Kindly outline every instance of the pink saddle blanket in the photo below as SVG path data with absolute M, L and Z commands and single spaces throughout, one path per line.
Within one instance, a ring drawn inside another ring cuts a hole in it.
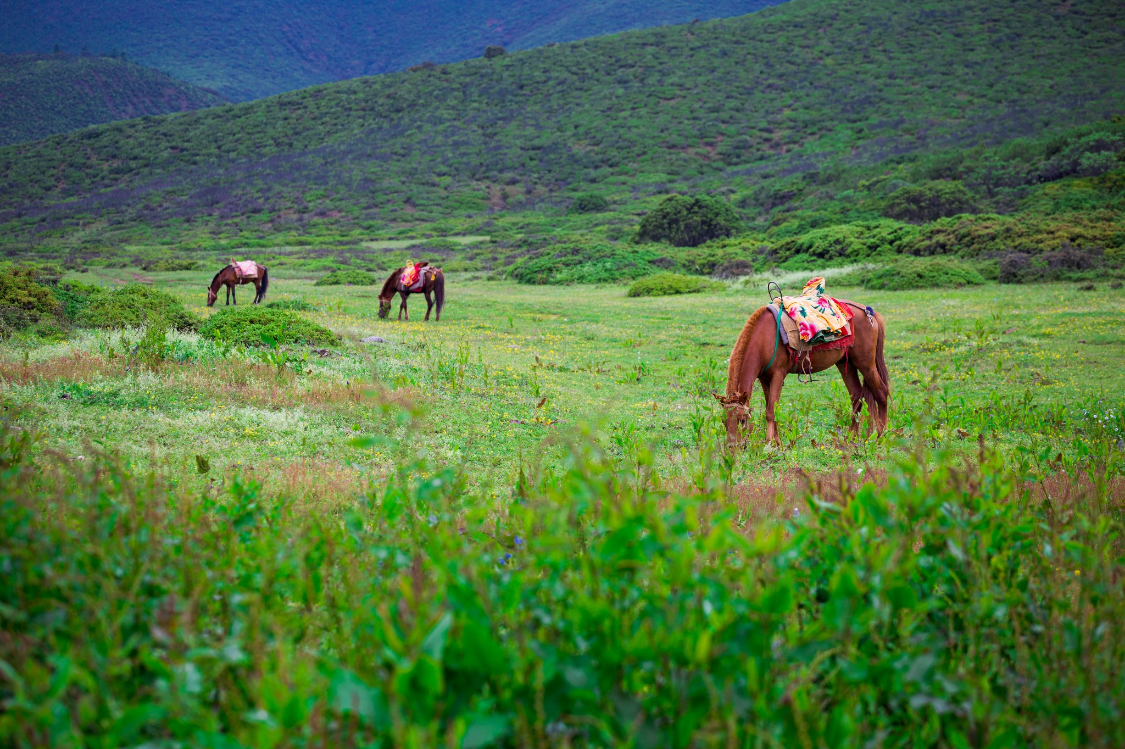
M 239 261 L 230 263 L 234 268 L 237 276 L 241 278 L 256 278 L 258 275 L 256 262 L 252 261 Z

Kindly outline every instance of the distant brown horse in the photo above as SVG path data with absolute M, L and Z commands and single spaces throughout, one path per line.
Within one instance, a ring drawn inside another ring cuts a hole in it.
M 248 278 L 238 275 L 233 265 L 226 266 L 216 274 L 208 288 L 207 306 L 211 308 L 217 300 L 220 287 L 224 285 L 227 287 L 227 295 L 226 304 L 230 306 L 232 299 L 237 306 L 235 287 L 239 285 L 253 283 L 256 293 L 253 304 L 258 304 L 264 299 L 269 285 L 268 270 L 264 267 L 256 263 L 257 276 L 253 278 Z
M 441 269 L 427 266 L 420 269 L 423 281 L 421 289 L 413 289 L 402 286 L 401 277 L 405 267 L 399 268 L 392 272 L 384 284 L 379 295 L 380 308 L 377 316 L 381 319 L 387 319 L 395 293 L 402 295 L 398 319 L 402 320 L 404 313 L 408 322 L 407 296 L 412 293 L 424 293 L 428 306 L 424 321 L 428 321 L 436 302 L 436 320 L 440 322 L 440 317 L 444 304 L 444 276 Z M 431 300 L 431 293 L 433 293 L 435 300 Z
M 754 379 L 759 380 L 764 392 L 768 442 L 781 445 L 774 412 L 786 376 L 795 373 L 820 372 L 833 365 L 838 368 L 851 397 L 852 415 L 850 431 L 857 435 L 859 413 L 865 401 L 879 435 L 884 432 L 888 421 L 889 377 L 884 358 L 885 325 L 882 316 L 875 312 L 868 318 L 865 308 L 855 304 L 840 302 L 854 308 L 852 323 L 854 342 L 846 348 L 814 350 L 808 354 L 809 360 L 798 363 L 798 357 L 779 339 L 776 316 L 765 306 L 751 314 L 734 346 L 728 367 L 728 379 L 725 396 L 714 395 L 726 409 L 725 424 L 731 446 L 744 445 L 750 411 L 749 400 Z

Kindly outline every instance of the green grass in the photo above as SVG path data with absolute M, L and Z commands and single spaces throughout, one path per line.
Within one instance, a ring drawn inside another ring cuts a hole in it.
M 852 290 L 829 281 L 829 292 L 873 305 L 888 321 L 887 357 L 893 388 L 890 433 L 882 442 L 843 439 L 848 397 L 834 373 L 814 385 L 787 383 L 778 412 L 785 449 L 767 449 L 759 422 L 747 450 L 729 455 L 712 391 L 722 387 L 726 357 L 746 315 L 766 299 L 758 287 L 705 295 L 629 299 L 621 286 L 544 287 L 454 276 L 441 324 L 380 322 L 373 289 L 314 286 L 312 278 L 278 271 L 271 292 L 318 299 L 314 318 L 344 339 L 326 358 L 294 343 L 264 351 L 227 348 L 195 333 L 169 333 L 160 356 L 137 365 L 134 330 L 81 332 L 61 343 L 17 342 L 0 350 L 0 544 L 4 679 L 0 737 L 14 746 L 92 742 L 121 746 L 166 741 L 252 746 L 366 743 L 518 746 L 568 735 L 587 746 L 633 740 L 649 747 L 725 738 L 750 743 L 765 732 L 782 744 L 847 745 L 878 733 L 888 742 L 969 743 L 968 736 L 1007 736 L 1014 745 L 1115 745 L 1121 742 L 1123 621 L 1119 434 L 1124 427 L 1119 326 L 1071 285 L 986 286 L 910 293 Z M 207 310 L 198 278 L 184 276 L 155 282 L 210 321 L 266 309 Z M 795 486 L 798 468 L 814 482 L 808 496 Z M 1112 307 L 1125 293 L 1102 288 L 1099 297 Z

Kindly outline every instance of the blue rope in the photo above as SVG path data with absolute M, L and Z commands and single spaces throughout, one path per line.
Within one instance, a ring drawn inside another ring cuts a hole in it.
M 780 311 L 775 314 L 776 329 L 775 332 L 775 344 L 773 354 L 764 372 L 769 370 L 776 356 L 779 344 L 781 330 Z

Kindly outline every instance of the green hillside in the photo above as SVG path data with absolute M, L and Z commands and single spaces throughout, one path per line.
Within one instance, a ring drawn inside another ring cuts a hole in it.
M 487 45 L 501 45 L 514 50 L 643 28 L 745 14 L 783 0 L 542 0 L 512 3 L 499 0 L 382 0 L 379 4 L 362 0 L 234 0 L 222 3 L 205 0 L 49 0 L 31 5 L 21 0 L 0 0 L 0 52 L 46 52 L 60 45 L 65 51 L 123 49 L 133 58 L 235 100 L 247 100 L 332 81 L 401 70 L 428 61 L 445 63 L 480 56 Z
M 47 244 L 217 240 L 235 245 L 307 237 L 355 241 L 395 232 L 484 233 L 499 239 L 578 231 L 613 243 L 628 238 L 641 213 L 670 191 L 707 191 L 728 199 L 741 211 L 754 241 L 791 242 L 829 226 L 876 219 L 915 232 L 911 215 L 886 215 L 882 204 L 896 189 L 935 180 L 967 179 L 977 207 L 1002 223 L 1042 181 L 1102 173 L 1109 167 L 1078 164 L 1043 175 L 988 161 L 977 149 L 1031 136 L 1040 138 L 1038 150 L 998 149 L 995 158 L 1040 164 L 1058 153 L 1044 138 L 1124 110 L 1125 6 L 1089 0 L 1051 8 L 1029 0 L 918 6 L 886 0 L 798 0 L 737 19 L 650 30 L 417 71 L 351 81 L 181 116 L 122 122 L 0 151 L 0 242 Z M 610 199 L 611 212 L 563 216 L 575 196 L 592 191 Z M 1090 153 L 1111 152 L 1112 138 Z
M 223 103 L 224 99 L 217 94 L 172 78 L 163 73 L 120 59 L 102 56 L 34 55 L 0 55 L 0 145 L 40 139 L 56 133 L 72 131 L 92 125 L 130 118 L 195 110 Z

